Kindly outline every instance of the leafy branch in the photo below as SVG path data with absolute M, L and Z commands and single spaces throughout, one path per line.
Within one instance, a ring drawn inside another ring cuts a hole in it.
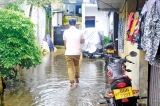
M 31 22 L 29 18 L 25 17 L 23 13 L 5 9 L 0 9 L 0 33 L 0 72 L 3 78 L 11 79 L 13 78 L 14 79 L 17 75 L 16 73 L 18 69 L 17 70 L 17 66 L 23 68 L 29 68 L 33 66 L 35 66 L 41 63 L 41 60 L 40 49 L 37 44 L 36 41 L 35 33 L 34 29 L 35 25 Z

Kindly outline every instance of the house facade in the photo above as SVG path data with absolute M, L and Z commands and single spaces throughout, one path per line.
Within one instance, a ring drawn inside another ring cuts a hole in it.
M 132 70 L 132 72 L 127 74 L 132 80 L 132 84 L 134 89 L 139 89 L 139 95 L 142 96 L 148 96 L 148 100 L 140 100 L 140 102 L 149 106 L 157 106 L 159 105 L 160 95 L 158 92 L 160 89 L 160 82 L 159 84 L 160 76 L 160 67 L 159 60 L 160 50 L 159 43 L 155 44 L 154 42 L 160 38 L 156 38 L 155 41 L 150 38 L 146 39 L 150 40 L 150 44 L 148 44 L 142 47 L 148 47 L 147 51 L 139 46 L 143 45 L 143 39 L 145 40 L 141 34 L 137 35 L 136 34 L 137 28 L 142 28 L 137 26 L 140 24 L 142 26 L 144 21 L 144 27 L 147 27 L 147 18 L 146 18 L 149 13 L 154 10 L 155 14 L 158 18 L 160 16 L 155 12 L 154 7 L 155 6 L 159 8 L 159 2 L 155 0 L 147 0 L 149 1 L 143 0 L 120 0 L 122 1 L 116 0 L 115 1 L 109 0 L 97 0 L 98 2 L 98 7 L 99 7 L 101 11 L 110 11 L 114 13 L 115 14 L 113 15 L 118 14 L 118 18 L 117 20 L 117 16 L 113 16 L 113 24 L 114 24 L 113 28 L 114 32 L 117 28 L 118 25 L 118 28 L 118 33 L 114 33 L 113 37 L 114 36 L 118 36 L 119 40 L 117 45 L 118 55 L 123 57 L 129 54 L 129 52 L 134 51 L 138 53 L 137 57 L 133 58 L 132 57 L 128 57 L 128 59 L 133 61 L 136 64 L 126 64 L 128 68 Z M 146 12 L 144 16 L 144 20 L 143 21 L 139 20 L 143 17 L 142 12 L 144 7 L 149 4 L 151 8 L 147 7 Z M 152 53 L 151 58 L 152 57 L 154 56 L 154 60 L 150 60 L 149 57 L 148 53 Z M 146 34 L 145 37 L 149 36 L 145 33 L 149 30 L 145 30 L 144 34 Z M 118 23 L 119 24 L 114 23 L 118 20 Z M 157 21 L 156 24 L 159 24 L 159 21 Z M 156 29 L 153 30 L 154 34 L 156 30 Z M 150 28 L 155 28 L 151 26 L 150 26 Z M 152 54 L 153 52 L 156 54 Z M 152 47 L 149 46 L 152 45 Z M 134 33 L 131 32 L 133 31 Z

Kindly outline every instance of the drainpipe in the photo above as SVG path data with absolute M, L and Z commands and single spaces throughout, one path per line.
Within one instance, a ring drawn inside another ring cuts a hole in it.
M 51 8 L 51 4 L 49 4 L 49 13 L 50 11 L 49 20 L 49 33 L 51 37 L 52 31 L 51 33 L 52 29 L 52 15 Z
M 52 22 L 51 9 L 51 4 L 47 4 L 42 6 L 45 8 L 46 12 L 46 23 L 48 23 L 46 27 L 48 29 L 48 33 L 45 34 L 50 34 L 51 37 L 51 34 Z
M 33 8 L 33 4 L 32 6 L 31 4 L 29 14 L 29 18 L 31 18 Z
M 118 28 L 119 14 L 116 12 L 114 12 L 113 21 L 113 28 L 114 26 L 113 30 L 114 36 L 113 38 L 115 39 L 113 39 L 115 42 L 115 48 L 116 50 L 115 55 L 118 56 L 118 41 L 115 41 L 116 37 L 117 39 L 118 37 Z

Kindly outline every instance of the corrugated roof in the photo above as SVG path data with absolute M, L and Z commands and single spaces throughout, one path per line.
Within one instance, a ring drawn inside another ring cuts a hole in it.
M 126 1 L 127 0 L 97 0 L 97 3 L 99 10 L 104 11 L 118 11 L 119 13 L 119 10 L 121 7 Z

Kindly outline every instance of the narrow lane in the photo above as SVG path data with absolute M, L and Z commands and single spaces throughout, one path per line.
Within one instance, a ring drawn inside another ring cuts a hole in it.
M 22 106 L 21 104 L 23 104 L 23 106 L 106 106 L 108 105 L 100 105 L 99 102 L 103 97 L 103 95 L 105 91 L 105 82 L 106 80 L 104 68 L 104 63 L 102 59 L 88 59 L 84 58 L 82 63 L 81 66 L 81 75 L 79 84 L 76 84 L 74 89 L 71 89 L 68 77 L 67 68 L 65 57 L 63 54 L 57 55 L 57 53 L 46 56 L 43 57 L 43 63 L 40 65 L 36 67 L 29 70 L 24 70 L 22 73 L 22 78 L 23 82 L 22 86 L 11 92 L 10 89 L 6 89 L 5 94 L 5 102 L 6 106 L 7 104 L 11 106 Z M 15 98 L 11 98 L 14 94 Z M 15 92 L 20 92 L 21 89 L 21 94 Z M 13 85 L 11 89 L 15 88 Z M 6 99 L 10 97 L 10 100 Z M 25 93 L 23 92 L 28 92 L 29 93 Z M 25 97 L 26 99 L 22 98 Z M 55 57 L 53 56 L 56 55 Z

